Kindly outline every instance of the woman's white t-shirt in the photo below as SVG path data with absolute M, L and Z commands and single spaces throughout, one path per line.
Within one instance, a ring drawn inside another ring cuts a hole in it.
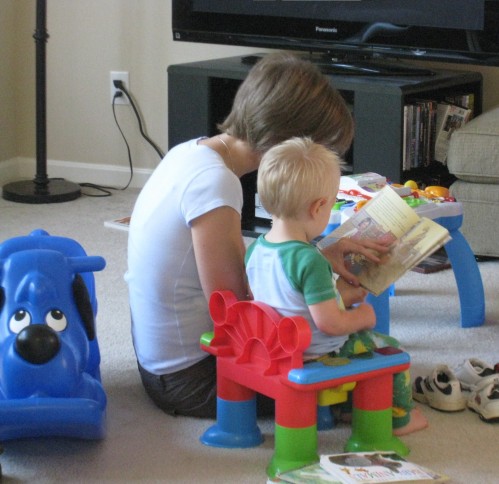
M 212 329 L 207 302 L 201 287 L 195 260 L 191 230 L 191 224 L 194 219 L 218 207 L 229 206 L 241 213 L 243 201 L 242 189 L 238 178 L 226 166 L 218 153 L 192 139 L 170 150 L 151 176 L 138 197 L 131 219 L 128 243 L 128 268 L 125 278 L 128 284 L 132 321 L 132 337 L 137 358 L 141 366 L 151 373 L 159 375 L 181 370 L 194 364 L 207 356 L 199 347 L 199 340 L 202 333 Z

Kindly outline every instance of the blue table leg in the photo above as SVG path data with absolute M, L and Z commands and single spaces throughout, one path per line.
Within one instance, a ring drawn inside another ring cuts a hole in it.
M 390 323 L 390 308 L 389 299 L 392 288 L 391 286 L 378 296 L 375 296 L 371 294 L 368 294 L 366 301 L 371 304 L 374 308 L 376 315 L 376 325 L 374 329 L 377 332 L 384 334 L 389 335 Z
M 461 326 L 464 328 L 480 326 L 484 324 L 485 316 L 485 302 L 483 285 L 480 272 L 474 255 L 468 243 L 462 234 L 457 230 L 450 230 L 450 234 L 452 238 L 445 246 L 446 251 L 452 266 L 458 289 L 461 308 Z M 438 218 L 437 222 L 442 223 Z M 442 225 L 447 226 L 443 222 Z

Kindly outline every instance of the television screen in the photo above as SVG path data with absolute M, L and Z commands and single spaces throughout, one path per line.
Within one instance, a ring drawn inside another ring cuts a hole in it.
M 384 57 L 396 57 L 495 65 L 499 65 L 499 0 L 329 0 L 317 1 L 277 0 L 173 0 L 172 28 L 175 40 L 297 50 L 327 54 L 335 59 L 360 59 Z

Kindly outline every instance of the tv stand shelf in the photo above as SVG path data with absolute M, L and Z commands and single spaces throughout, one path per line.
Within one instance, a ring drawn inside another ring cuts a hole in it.
M 348 158 L 354 172 L 359 173 L 370 171 L 382 174 L 394 182 L 402 182 L 407 175 L 402 169 L 404 105 L 415 100 L 424 99 L 442 100 L 447 96 L 474 94 L 475 115 L 480 114 L 482 105 L 482 76 L 479 72 L 434 70 L 434 75 L 404 76 L 331 75 L 327 73 L 335 87 L 341 91 L 347 101 L 352 107 L 356 130 L 354 142 Z M 168 125 L 169 147 L 199 136 L 211 136 L 217 133 L 216 125 L 223 120 L 230 110 L 237 89 L 252 67 L 251 63 L 242 61 L 246 55 L 226 58 L 172 65 L 168 69 Z M 243 225 L 249 223 L 249 230 L 254 222 L 254 211 L 255 175 L 250 175 L 242 178 L 244 194 Z

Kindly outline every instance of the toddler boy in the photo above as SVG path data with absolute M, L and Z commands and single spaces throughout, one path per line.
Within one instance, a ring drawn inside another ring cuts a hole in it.
M 339 188 L 341 160 L 338 155 L 321 145 L 313 143 L 309 138 L 292 138 L 268 150 L 263 156 L 258 172 L 257 190 L 263 206 L 272 217 L 272 227 L 268 233 L 259 237 L 248 249 L 245 260 L 248 280 L 254 299 L 272 306 L 283 316 L 302 316 L 309 321 L 312 333 L 312 342 L 304 354 L 305 359 L 315 359 L 324 355 L 347 357 L 383 346 L 398 346 L 398 342 L 392 338 L 371 331 L 377 321 L 372 306 L 365 302 L 366 291 L 360 287 L 355 287 L 340 278 L 335 283 L 331 266 L 311 242 L 325 230 Z M 425 428 L 428 424 L 426 419 L 413 405 L 409 372 L 394 375 L 393 429 L 395 435 L 403 435 Z

